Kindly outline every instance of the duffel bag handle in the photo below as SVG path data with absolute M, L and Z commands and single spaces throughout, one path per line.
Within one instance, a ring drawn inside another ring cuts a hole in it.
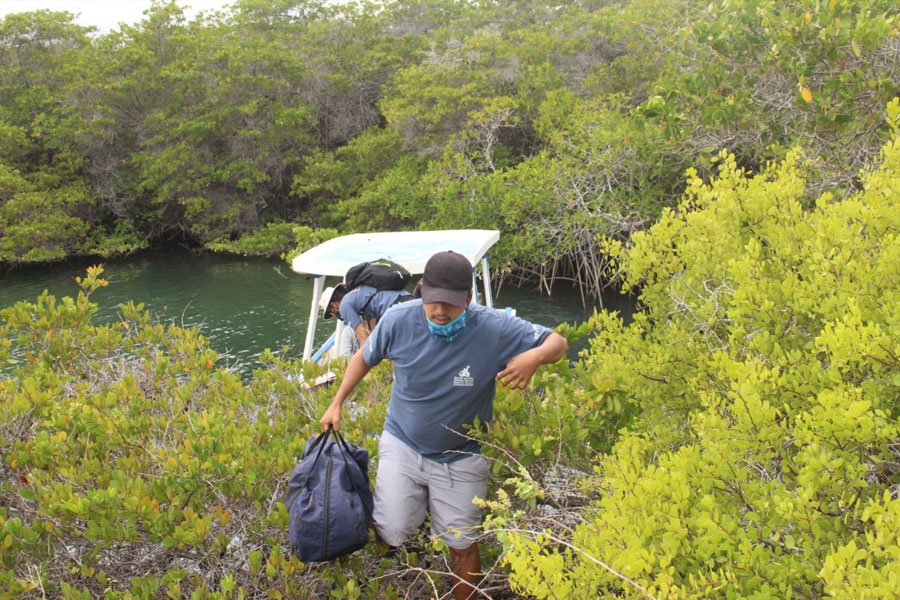
M 338 446 L 345 464 L 351 464 L 352 460 L 348 456 L 350 449 L 348 444 L 340 433 L 335 431 L 330 424 L 328 429 L 324 431 L 316 438 L 303 455 L 303 458 L 309 457 L 318 445 L 318 450 L 310 472 L 313 472 L 326 445 L 325 442 L 329 436 L 333 435 Z M 356 488 L 351 479 L 351 485 Z

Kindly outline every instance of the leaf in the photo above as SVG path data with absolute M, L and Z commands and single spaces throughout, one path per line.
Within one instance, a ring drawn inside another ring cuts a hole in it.
M 801 85 L 800 90 L 802 99 L 807 103 L 812 103 L 813 97 L 811 91 L 805 86 Z

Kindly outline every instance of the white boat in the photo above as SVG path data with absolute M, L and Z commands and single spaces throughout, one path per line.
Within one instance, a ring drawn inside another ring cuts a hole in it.
M 481 265 L 481 298 L 486 306 L 493 308 L 488 251 L 499 239 L 499 230 L 438 230 L 433 231 L 387 232 L 352 234 L 331 239 L 308 250 L 293 259 L 291 265 L 295 272 L 312 275 L 314 283 L 309 322 L 305 339 L 303 359 L 317 362 L 322 358 L 333 357 L 340 346 L 340 336 L 351 333 L 337 320 L 336 329 L 327 342 L 313 355 L 313 347 L 315 332 L 319 314 L 319 302 L 328 277 L 337 277 L 342 280 L 347 271 L 356 264 L 381 258 L 388 258 L 404 266 L 413 275 L 421 275 L 428 259 L 437 252 L 452 250 L 466 256 L 473 265 L 473 287 L 478 298 L 478 265 Z

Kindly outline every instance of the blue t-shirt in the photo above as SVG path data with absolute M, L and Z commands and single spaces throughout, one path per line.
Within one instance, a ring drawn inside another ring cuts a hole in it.
M 441 462 L 450 462 L 465 457 L 464 453 L 480 451 L 478 444 L 466 437 L 464 426 L 471 424 L 477 416 L 483 423 L 492 421 L 496 376 L 512 358 L 541 344 L 550 333 L 549 329 L 496 310 L 473 304 L 467 308 L 466 326 L 455 340 L 449 343 L 432 335 L 429 331 L 421 300 L 414 300 L 397 305 L 385 313 L 363 347 L 366 365 L 374 366 L 387 357 L 394 363 L 394 380 L 384 428 L 423 456 Z
M 401 296 L 410 296 L 409 292 L 402 290 L 397 291 L 391 290 L 379 291 L 374 287 L 363 284 L 346 293 L 341 300 L 340 309 L 340 318 L 354 330 L 364 319 L 362 313 L 364 305 L 367 318 L 378 320 L 396 301 Z M 366 304 L 371 296 L 371 301 Z

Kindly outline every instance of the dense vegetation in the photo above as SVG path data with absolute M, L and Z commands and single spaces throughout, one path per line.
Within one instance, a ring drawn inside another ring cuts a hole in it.
M 408 0 L 330 4 L 314 0 L 238 0 L 230 10 L 187 21 L 176 3 L 157 2 L 141 23 L 99 37 L 73 22 L 71 13 L 46 11 L 8 15 L 0 24 L 0 262 L 11 264 L 53 260 L 75 254 L 115 255 L 175 237 L 220 250 L 279 253 L 310 245 L 309 229 L 331 228 L 343 232 L 403 228 L 487 227 L 504 231 L 498 262 L 501 272 L 548 285 L 559 278 L 574 280 L 588 294 L 598 295 L 607 258 L 597 243 L 602 235 L 624 239 L 648 226 L 677 201 L 688 166 L 709 177 L 719 150 L 731 150 L 739 166 L 755 171 L 799 144 L 813 162 L 804 201 L 807 205 L 824 189 L 842 198 L 859 190 L 858 172 L 888 139 L 882 111 L 900 83 L 900 40 L 895 2 L 890 0 L 616 1 Z
M 862 191 L 838 203 L 827 193 L 805 210 L 802 200 L 810 167 L 795 155 L 755 176 L 744 174 L 731 156 L 722 155 L 718 178 L 707 186 L 692 173 L 678 211 L 668 211 L 648 232 L 635 235 L 633 247 L 613 250 L 629 284 L 640 286 L 644 309 L 628 327 L 614 316 L 599 314 L 590 321 L 597 334 L 583 360 L 585 385 L 572 379 L 550 398 L 560 403 L 622 403 L 640 410 L 609 453 L 599 456 L 580 483 L 589 499 L 575 524 L 553 523 L 501 503 L 495 526 L 507 549 L 515 588 L 537 598 L 592 598 L 598 595 L 667 598 L 895 598 L 900 578 L 900 321 L 900 137 L 887 145 L 881 167 L 861 174 Z M 900 103 L 893 103 L 894 120 L 900 118 Z
M 489 227 L 503 230 L 500 265 L 507 275 L 540 281 L 573 278 L 590 294 L 612 277 L 640 297 L 633 323 L 601 310 L 585 323 L 558 327 L 571 339 L 590 337 L 578 362 L 541 369 L 527 392 L 498 392 L 495 425 L 479 433 L 495 469 L 484 532 L 485 597 L 584 598 L 894 598 L 900 583 L 900 121 L 897 14 L 894 3 L 881 1 L 533 2 L 422 0 L 330 7 L 318 2 L 242 0 L 231 11 L 186 22 L 175 4 L 157 4 L 140 25 L 94 38 L 64 13 L 12 14 L 0 23 L 0 260 L 12 265 L 81 254 L 114 255 L 178 236 L 223 252 L 288 252 L 345 231 L 411 227 Z M 303 386 L 323 370 L 272 353 L 246 382 L 227 368 L 198 332 L 162 324 L 138 304 L 122 305 L 117 323 L 97 323 L 91 293 L 107 283 L 96 266 L 85 275 L 77 298 L 42 297 L 0 309 L 0 598 L 388 598 L 436 596 L 447 589 L 440 545 L 388 561 L 374 545 L 333 565 L 303 565 L 286 549 L 285 479 L 334 389 Z M 345 425 L 349 438 L 375 451 L 391 369 L 379 366 L 353 397 Z
M 893 598 L 900 575 L 900 334 L 900 101 L 887 109 L 895 132 L 878 163 L 860 174 L 860 191 L 840 201 L 826 193 L 804 208 L 807 179 L 816 166 L 796 152 L 754 176 L 743 171 L 729 153 L 717 157 L 718 175 L 706 184 L 692 171 L 680 203 L 628 246 L 609 238 L 605 246 L 628 285 L 639 286 L 642 309 L 628 327 L 614 314 L 598 312 L 586 324 L 559 328 L 571 338 L 593 334 L 579 362 L 541 370 L 529 391 L 498 393 L 496 425 L 482 434 L 496 473 L 485 528 L 488 573 L 482 586 L 486 597 L 580 598 Z M 0 593 L 3 597 L 212 598 L 377 598 L 428 597 L 444 588 L 442 555 L 423 564 L 418 554 L 383 561 L 374 544 L 346 560 L 323 566 L 301 564 L 286 549 L 284 480 L 334 390 L 305 387 L 322 369 L 269 355 L 249 383 L 216 364 L 218 358 L 196 331 L 164 326 L 134 304 L 122 305 L 120 322 L 95 325 L 90 293 L 104 283 L 101 268 L 91 268 L 76 299 L 44 296 L 0 310 L 0 403 Z M 391 368 L 380 366 L 356 393 L 344 426 L 348 436 L 375 450 Z

